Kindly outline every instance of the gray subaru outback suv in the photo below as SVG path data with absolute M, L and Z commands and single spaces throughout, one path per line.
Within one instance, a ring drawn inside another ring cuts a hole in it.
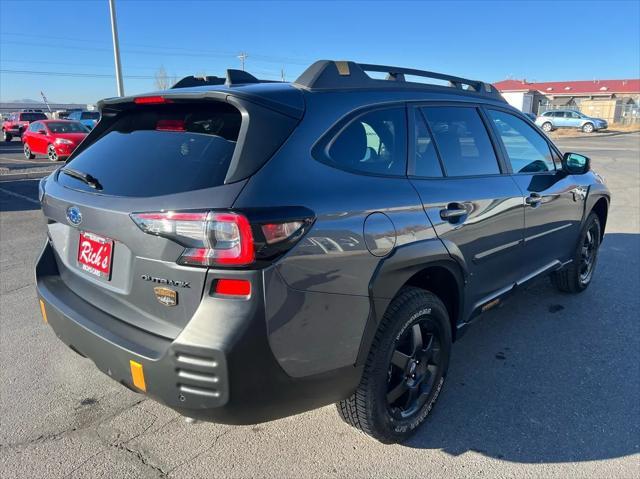
M 332 403 L 346 422 L 385 443 L 405 440 L 427 417 L 443 387 L 453 343 L 478 316 L 533 278 L 549 273 L 560 291 L 581 292 L 591 283 L 607 217 L 610 195 L 601 178 L 590 170 L 589 158 L 573 153 L 561 154 L 551 141 L 486 83 L 431 72 L 350 62 L 317 61 L 292 84 L 261 81 L 246 73 L 230 69 L 225 77 L 185 78 L 169 90 L 141 96 L 107 99 L 99 103 L 102 119 L 63 167 L 40 183 L 40 196 L 49 236 L 35 269 L 42 315 L 62 341 L 122 385 L 152 397 L 188 417 L 230 424 L 246 424 L 276 419 Z M 435 79 L 438 85 L 407 81 L 407 75 Z

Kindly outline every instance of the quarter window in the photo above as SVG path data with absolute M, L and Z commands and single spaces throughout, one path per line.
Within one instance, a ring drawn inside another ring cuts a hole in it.
M 426 107 L 423 111 L 435 139 L 447 176 L 466 176 L 499 174 L 500 171 L 495 153 L 483 122 L 475 108 L 463 107 Z
M 423 177 L 442 177 L 442 170 L 438 158 L 433 139 L 432 139 L 422 114 L 418 109 L 415 109 L 414 121 L 415 127 L 415 175 Z
M 406 116 L 404 107 L 371 111 L 358 117 L 341 130 L 328 149 L 328 156 L 332 165 L 343 169 L 372 174 L 403 176 L 406 172 Z
M 505 112 L 494 110 L 488 110 L 489 116 L 493 122 L 505 148 L 514 173 L 532 173 L 554 171 L 555 167 L 550 148 L 545 139 L 524 121 L 513 115 Z

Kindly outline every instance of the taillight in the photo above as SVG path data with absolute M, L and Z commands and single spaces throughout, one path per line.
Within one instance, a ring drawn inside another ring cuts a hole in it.
M 261 229 L 267 244 L 274 244 L 286 240 L 299 230 L 304 225 L 303 221 L 289 221 L 291 222 L 275 223 L 270 223 L 261 225 Z
M 206 266 L 243 266 L 262 267 L 288 251 L 308 231 L 314 220 L 313 212 L 305 208 L 297 207 L 285 207 L 273 209 L 255 209 L 238 212 L 206 211 L 173 211 L 134 213 L 130 215 L 139 228 L 146 233 L 168 238 L 185 247 L 177 262 L 183 265 Z
M 197 212 L 159 212 L 131 214 L 132 219 L 144 232 L 172 239 L 186 248 L 178 260 L 178 264 L 202 266 L 225 265 L 233 265 L 237 266 L 251 264 L 255 259 L 253 237 L 250 224 L 246 217 L 237 213 Z

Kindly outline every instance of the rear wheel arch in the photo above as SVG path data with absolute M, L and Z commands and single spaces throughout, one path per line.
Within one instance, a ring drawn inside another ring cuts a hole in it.
M 374 274 L 369 286 L 371 305 L 370 317 L 367 321 L 358 357 L 357 365 L 366 359 L 371 343 L 382 318 L 392 301 L 404 287 L 411 286 L 430 291 L 437 296 L 445 304 L 450 318 L 452 336 L 455 340 L 457 325 L 461 320 L 463 308 L 463 295 L 465 280 L 463 268 L 449 254 L 439 240 L 418 243 L 398 249 L 395 254 L 380 262 Z M 429 258 L 424 258 L 424 250 L 434 247 Z M 422 257 L 416 257 L 414 253 L 422 251 Z
M 450 322 L 452 339 L 455 340 L 456 331 L 462 309 L 463 287 L 463 282 L 462 275 L 457 265 L 453 261 L 449 262 L 438 262 L 428 265 L 410 277 L 402 286 L 399 291 L 404 287 L 411 286 L 419 288 L 430 292 L 437 296 L 444 304 L 448 312 Z

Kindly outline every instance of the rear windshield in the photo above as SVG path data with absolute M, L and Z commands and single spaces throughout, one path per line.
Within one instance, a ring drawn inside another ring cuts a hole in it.
M 49 121 L 47 124 L 48 129 L 53 133 L 59 134 L 62 133 L 88 133 L 89 131 L 85 126 L 78 122 L 53 122 Z
M 47 119 L 46 115 L 42 113 L 21 113 L 20 116 L 20 121 L 26 121 L 30 122 Z
M 81 119 L 92 119 L 99 120 L 100 118 L 100 113 L 98 112 L 83 112 L 81 115 Z
M 67 187 L 116 196 L 143 197 L 164 195 L 212 187 L 223 184 L 238 138 L 241 121 L 241 113 L 228 103 L 212 103 L 207 105 L 197 104 L 142 106 L 133 111 L 122 113 L 109 130 L 65 166 L 94 177 L 103 188 L 97 191 L 79 180 L 65 174 L 59 174 L 58 181 Z

